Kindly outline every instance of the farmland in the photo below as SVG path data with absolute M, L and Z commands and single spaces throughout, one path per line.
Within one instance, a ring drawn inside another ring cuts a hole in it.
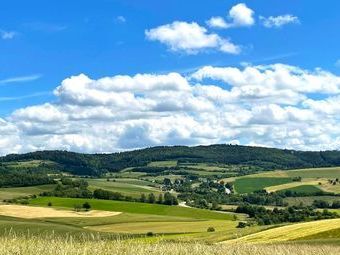
M 162 245 L 177 243 L 183 248 L 186 244 L 195 246 L 195 242 L 225 246 L 224 242 L 228 242 L 228 247 L 238 246 L 250 243 L 265 243 L 269 240 L 287 245 L 292 242 L 301 247 L 314 240 L 321 244 L 337 244 L 339 219 L 328 219 L 337 217 L 335 213 L 340 213 L 338 208 L 329 208 L 326 213 L 323 208 L 315 207 L 314 202 L 322 200 L 330 207 L 338 201 L 337 190 L 340 185 L 337 180 L 340 168 L 328 168 L 264 171 L 260 166 L 239 164 L 228 164 L 220 162 L 193 162 L 175 159 L 155 160 L 139 165 L 130 165 L 118 171 L 106 172 L 101 175 L 79 175 L 74 173 L 78 168 L 69 172 L 59 163 L 48 160 L 34 160 L 13 162 L 2 162 L 7 171 L 26 172 L 28 175 L 37 171 L 40 176 L 47 175 L 52 184 L 38 185 L 29 185 L 25 187 L 4 187 L 0 189 L 0 198 L 7 201 L 0 205 L 0 238 L 7 237 L 10 230 L 25 239 L 28 232 L 36 238 L 42 235 L 55 235 L 54 239 L 63 242 L 62 237 L 69 236 L 80 241 L 85 236 L 99 238 L 103 245 L 121 238 L 120 246 L 130 242 L 135 244 Z M 177 200 L 169 204 L 163 203 L 166 195 Z M 86 203 L 91 206 L 87 211 L 83 207 Z M 298 209 L 290 208 L 297 205 Z M 44 241 L 37 238 L 37 242 Z M 97 169 L 92 169 L 95 174 Z

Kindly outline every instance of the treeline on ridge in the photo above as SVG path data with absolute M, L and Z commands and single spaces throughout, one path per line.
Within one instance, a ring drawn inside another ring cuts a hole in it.
M 106 172 L 116 172 L 128 167 L 142 167 L 153 161 L 176 160 L 180 162 L 197 163 L 206 162 L 226 164 L 257 166 L 262 169 L 268 170 L 273 169 L 286 169 L 316 167 L 321 167 L 340 166 L 340 151 L 302 151 L 286 150 L 258 147 L 231 145 L 211 145 L 209 146 L 198 146 L 194 147 L 180 146 L 169 146 L 155 147 L 132 151 L 108 154 L 86 154 L 63 151 L 41 151 L 24 154 L 12 154 L 4 157 L 0 157 L 0 162 L 7 162 L 31 160 L 48 160 L 58 163 L 62 170 L 66 171 L 79 175 L 85 175 L 98 176 Z

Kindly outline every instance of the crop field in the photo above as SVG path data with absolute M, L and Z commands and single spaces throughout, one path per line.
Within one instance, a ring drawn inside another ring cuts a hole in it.
M 155 204 L 141 203 L 132 202 L 116 201 L 103 200 L 93 199 L 77 199 L 67 198 L 45 197 L 41 197 L 34 199 L 30 200 L 30 204 L 35 205 L 42 206 L 46 206 L 50 201 L 54 207 L 67 208 L 74 208 L 74 204 L 82 204 L 85 202 L 89 202 L 94 210 L 113 211 L 131 213 L 144 214 L 161 215 L 202 219 L 229 220 L 233 219 L 231 214 L 220 213 L 208 210 L 181 207 L 179 206 L 168 206 Z
M 152 193 L 158 194 L 161 193 L 160 189 L 155 187 L 151 187 L 151 185 L 155 186 L 155 184 L 154 183 L 136 179 L 114 179 L 114 182 L 113 180 L 107 181 L 107 179 L 86 179 L 86 180 L 89 184 L 89 186 L 90 190 L 101 189 L 103 189 L 115 192 L 119 192 L 125 195 L 135 197 L 140 197 L 140 194 L 143 193 L 147 194 Z
M 256 174 L 249 175 L 248 177 L 292 177 L 313 178 L 340 178 L 340 167 L 332 167 L 330 168 L 312 168 L 302 169 L 279 171 L 272 171 L 264 172 Z
M 284 178 L 280 177 L 276 178 L 272 177 L 263 177 L 251 178 L 243 177 L 245 178 L 240 178 L 235 180 L 234 186 L 237 193 L 247 193 L 263 189 L 270 186 L 278 185 L 288 183 L 292 182 L 291 178 Z
M 1 254 L 6 255 L 10 255 L 14 254 L 21 255 L 34 255 L 38 254 L 51 255 L 90 255 L 94 254 L 107 255 L 126 255 L 130 254 L 139 255 L 165 255 L 169 254 L 182 255 L 247 255 L 251 254 L 256 255 L 309 255 L 313 254 L 318 255 L 336 255 L 340 253 L 340 247 L 318 244 L 311 245 L 301 244 L 252 245 L 244 244 L 228 244 L 208 245 L 204 243 L 181 243 L 164 241 L 161 239 L 151 243 L 143 241 L 133 240 L 103 240 L 99 238 L 83 238 L 83 240 L 76 240 L 53 235 L 23 236 L 18 236 L 13 233 L 0 237 L 1 249 Z
M 150 163 L 147 165 L 150 167 L 176 167 L 177 165 L 177 161 L 155 161 Z
M 229 228 L 235 229 L 237 224 L 235 221 L 224 221 L 211 220 L 207 221 L 193 221 L 171 222 L 143 222 L 127 223 L 103 225 L 88 227 L 87 229 L 103 232 L 120 233 L 147 234 L 145 233 L 150 232 L 159 234 L 180 233 L 194 233 L 207 232 L 208 227 L 213 227 L 217 231 L 221 231 L 225 230 Z
M 249 243 L 273 243 L 290 241 L 299 240 L 328 231 L 338 230 L 340 226 L 340 219 L 332 219 L 330 220 L 323 220 L 310 222 L 300 223 L 275 228 L 263 231 L 253 234 L 234 240 L 226 241 L 226 243 L 234 242 Z
M 85 212 L 83 211 L 79 212 L 68 210 L 57 210 L 53 208 L 37 207 L 18 205 L 0 205 L 0 215 L 5 216 L 21 218 L 29 219 L 40 218 L 67 218 L 86 217 L 84 218 L 91 217 L 106 217 L 118 215 L 120 214 L 120 212 L 104 211 L 97 211 L 93 210 Z
M 26 187 L 6 188 L 0 188 L 0 201 L 2 201 L 5 199 L 11 199 L 19 197 L 27 196 L 32 195 L 37 195 L 45 191 L 50 191 L 54 189 L 55 185 L 51 184 L 53 185 L 43 185 Z
M 264 189 L 268 192 L 275 192 L 277 191 L 291 189 L 289 190 L 302 186 L 320 186 L 328 182 L 326 181 L 328 180 L 316 180 L 304 179 L 303 181 L 299 182 L 292 182 L 279 185 L 278 185 L 267 187 Z M 321 191 L 319 188 L 318 191 Z
M 322 190 L 317 187 L 318 186 L 311 185 L 303 185 L 295 187 L 287 189 L 284 190 L 289 190 L 297 193 L 297 194 L 301 193 L 306 194 L 314 194 L 321 191 Z

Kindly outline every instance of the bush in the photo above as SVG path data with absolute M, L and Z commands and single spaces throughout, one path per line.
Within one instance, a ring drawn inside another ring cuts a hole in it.
M 243 222 L 239 222 L 237 226 L 237 228 L 245 228 L 247 225 L 247 223 Z
M 89 211 L 91 209 L 91 205 L 87 202 L 85 202 L 82 207 L 87 211 Z
M 146 236 L 150 237 L 154 235 L 154 233 L 152 232 L 147 232 Z
M 209 227 L 207 230 L 207 232 L 215 232 L 215 228 L 213 227 Z
M 52 202 L 48 202 L 47 206 L 48 205 L 50 208 L 52 206 Z

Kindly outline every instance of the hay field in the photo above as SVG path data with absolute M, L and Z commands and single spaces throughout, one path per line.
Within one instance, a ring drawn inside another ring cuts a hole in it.
M 86 212 L 79 212 L 68 210 L 57 210 L 52 208 L 38 207 L 27 206 L 17 205 L 0 205 L 0 215 L 5 216 L 20 218 L 28 219 L 43 218 L 66 218 L 89 217 L 104 217 L 115 216 L 121 214 L 121 212 L 103 211 L 99 211 L 93 210 Z
M 340 219 L 331 219 L 329 220 L 324 220 L 308 222 L 293 224 L 275 228 L 267 230 L 253 234 L 234 240 L 227 241 L 224 243 L 277 243 L 291 241 L 318 234 L 324 232 L 334 230 L 340 228 Z
M 208 245 L 201 243 L 182 243 L 164 242 L 160 241 L 152 243 L 148 243 L 141 241 L 127 240 L 107 241 L 94 238 L 89 240 L 85 239 L 81 241 L 77 241 L 71 238 L 59 238 L 51 236 L 37 236 L 33 237 L 17 236 L 14 233 L 7 236 L 0 237 L 0 253 L 3 255 L 35 255 L 39 254 L 50 255 L 129 255 L 166 255 L 168 254 L 175 255 L 269 255 L 333 255 L 340 254 L 340 246 L 314 245 L 298 245 L 294 244 L 280 245 L 227 245 L 223 244 L 215 245 Z

